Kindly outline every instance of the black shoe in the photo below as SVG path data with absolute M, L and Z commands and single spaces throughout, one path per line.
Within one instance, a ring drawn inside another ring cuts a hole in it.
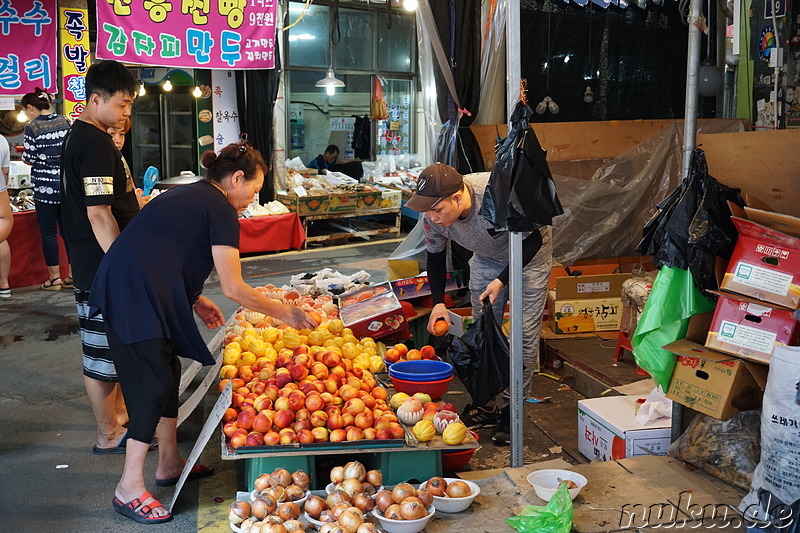
M 475 429 L 485 427 L 493 427 L 497 424 L 498 410 L 494 407 L 475 406 L 469 403 L 459 416 L 461 420 L 468 429 Z
M 498 446 L 508 446 L 510 443 L 510 407 L 508 406 L 502 409 L 498 417 L 497 424 L 492 435 L 492 443 Z

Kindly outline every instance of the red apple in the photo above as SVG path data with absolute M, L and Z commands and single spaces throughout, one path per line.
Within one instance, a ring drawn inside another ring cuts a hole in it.
M 230 421 L 225 423 L 223 427 L 223 433 L 224 433 L 226 437 L 230 438 L 235 431 L 239 428 L 235 420 L 234 421 Z
M 310 429 L 302 429 L 299 431 L 297 431 L 297 438 L 298 442 L 305 444 L 312 443 L 315 441 L 315 437 Z
M 239 408 L 241 404 L 245 399 L 245 396 L 241 394 L 235 393 L 232 396 L 232 406 L 235 408 Z
M 265 444 L 270 445 L 277 445 L 280 441 L 280 436 L 278 432 L 274 431 L 270 431 L 264 435 L 264 440 Z
M 294 420 L 294 411 L 287 409 L 276 410 L 273 420 L 273 425 L 281 429 L 286 428 L 290 426 Z
M 323 427 L 314 427 L 311 431 L 314 437 L 314 442 L 327 442 L 329 437 L 329 432 L 327 428 Z
M 329 442 L 340 442 L 346 440 L 346 432 L 342 429 L 335 429 L 330 432 L 329 437 Z
M 349 427 L 346 433 L 346 437 L 347 441 L 356 441 L 363 440 L 364 436 L 362 429 L 355 427 Z
M 253 422 L 252 427 L 253 430 L 263 434 L 267 433 L 272 427 L 272 421 L 264 412 L 257 414 Z
M 363 430 L 367 428 L 371 428 L 373 426 L 374 418 L 372 412 L 368 410 L 366 410 L 356 415 L 355 420 L 355 425 L 359 428 Z
M 255 409 L 249 408 L 242 411 L 237 417 L 237 425 L 241 428 L 247 430 L 251 430 L 255 418 L 257 413 L 256 413 Z
M 324 411 L 318 410 L 311 413 L 310 420 L 313 427 L 322 427 L 326 426 L 328 419 L 328 415 Z
M 248 446 L 259 446 L 264 445 L 264 439 L 263 434 L 257 431 L 253 431 L 246 436 L 246 440 L 245 445 Z

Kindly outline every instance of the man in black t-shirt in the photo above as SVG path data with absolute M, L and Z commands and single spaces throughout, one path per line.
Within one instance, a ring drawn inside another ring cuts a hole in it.
M 83 347 L 84 381 L 97 423 L 97 439 L 92 451 L 97 454 L 124 453 L 126 432 L 122 425 L 127 419 L 114 365 L 109 354 L 102 316 L 89 318 L 88 307 L 89 291 L 101 260 L 114 240 L 139 210 L 133 184 L 126 174 L 121 154 L 106 131 L 129 115 L 137 86 L 136 80 L 127 68 L 115 61 L 100 61 L 92 65 L 87 72 L 85 84 L 87 97 L 86 107 L 69 131 L 62 148 L 62 210 L 65 233 L 73 274 L 76 300 Z

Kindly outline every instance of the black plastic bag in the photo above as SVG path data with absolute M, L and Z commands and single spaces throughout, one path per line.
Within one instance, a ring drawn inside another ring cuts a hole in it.
M 495 396 L 507 388 L 510 382 L 509 357 L 509 344 L 496 320 L 487 298 L 484 302 L 483 314 L 471 324 L 461 338 L 448 334 L 447 352 L 460 379 L 471 396 L 475 405 L 485 405 Z
M 529 232 L 543 226 L 552 225 L 552 218 L 564 212 L 556 192 L 555 183 L 546 160 L 546 154 L 529 124 L 532 112 L 529 107 L 518 102 L 511 118 L 512 127 L 508 137 L 500 142 L 496 147 L 496 161 L 486 188 L 480 212 L 496 229 L 518 232 Z

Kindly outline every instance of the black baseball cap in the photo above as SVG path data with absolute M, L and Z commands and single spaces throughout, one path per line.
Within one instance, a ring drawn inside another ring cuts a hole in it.
M 436 163 L 427 167 L 421 172 L 417 182 L 417 189 L 404 206 L 418 212 L 425 212 L 430 210 L 443 199 L 463 189 L 463 176 L 453 167 L 440 163 Z

